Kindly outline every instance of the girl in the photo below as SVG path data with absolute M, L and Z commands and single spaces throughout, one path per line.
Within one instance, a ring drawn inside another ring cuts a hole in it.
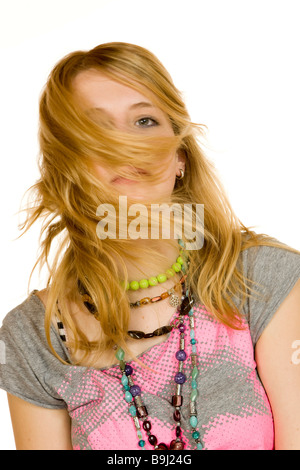
M 108 43 L 87 52 L 75 52 L 62 59 L 52 70 L 40 100 L 40 179 L 32 188 L 32 200 L 23 227 L 25 233 L 37 219 L 43 218 L 41 254 L 36 264 L 49 264 L 48 285 L 41 291 L 33 290 L 25 301 L 8 313 L 3 322 L 0 338 L 5 343 L 6 361 L 0 367 L 0 385 L 7 391 L 17 449 L 147 449 L 151 450 L 212 449 L 300 449 L 300 408 L 299 401 L 300 373 L 293 355 L 295 342 L 300 336 L 300 256 L 296 251 L 265 235 L 255 233 L 243 225 L 234 214 L 210 163 L 204 155 L 199 143 L 203 128 L 192 123 L 179 93 L 165 69 L 153 54 L 139 46 L 123 43 Z M 163 228 L 167 211 L 174 204 L 181 208 L 192 207 L 192 217 L 179 236 L 174 214 L 172 230 L 152 236 L 155 228 Z M 186 229 L 196 226 L 196 234 L 203 236 L 201 246 L 189 243 Z M 149 221 L 148 215 L 154 206 L 164 207 L 163 216 Z M 194 205 L 204 207 L 204 230 L 198 219 Z M 56 240 L 55 257 L 50 261 L 50 251 Z M 126 201 L 128 213 L 122 213 L 120 202 Z

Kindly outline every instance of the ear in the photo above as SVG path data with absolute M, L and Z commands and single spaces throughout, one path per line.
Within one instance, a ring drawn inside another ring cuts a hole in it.
M 177 176 L 180 176 L 180 171 L 178 170 L 182 169 L 184 171 L 185 171 L 186 157 L 184 150 L 180 149 L 179 149 L 176 154 L 176 160 L 177 158 L 176 165 L 176 172 Z

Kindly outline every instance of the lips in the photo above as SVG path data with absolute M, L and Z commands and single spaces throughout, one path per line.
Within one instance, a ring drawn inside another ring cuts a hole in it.
M 112 182 L 114 184 L 132 184 L 137 183 L 139 182 L 135 180 L 131 180 L 126 178 L 120 177 L 115 178 Z

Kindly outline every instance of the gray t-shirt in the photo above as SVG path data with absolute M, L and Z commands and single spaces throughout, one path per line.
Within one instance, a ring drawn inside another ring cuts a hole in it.
M 197 411 L 201 441 L 205 449 L 273 449 L 274 438 L 272 415 L 268 399 L 258 376 L 254 359 L 255 344 L 278 308 L 300 277 L 300 255 L 281 249 L 270 247 L 259 247 L 246 250 L 241 255 L 245 275 L 258 283 L 260 296 L 251 298 L 246 303 L 243 310 L 247 327 L 243 331 L 232 330 L 216 321 L 199 302 L 194 309 L 195 323 L 195 337 L 197 341 L 199 364 Z M 0 370 L 0 388 L 35 405 L 51 409 L 68 409 L 72 422 L 72 438 L 74 449 L 138 449 L 136 432 L 124 398 L 124 391 L 120 381 L 121 375 L 118 365 L 101 370 L 61 363 L 49 349 L 44 330 L 44 306 L 33 290 L 27 299 L 7 314 L 0 330 L 1 359 Z M 152 372 L 133 362 L 135 383 L 141 386 L 143 399 L 146 404 L 155 434 L 160 442 L 174 439 L 173 409 L 170 398 L 175 394 L 173 378 L 178 369 L 175 353 L 178 349 L 178 330 L 173 330 L 162 343 L 147 350 L 139 358 L 155 371 Z M 184 384 L 182 393 L 184 398 L 181 413 L 182 436 L 188 450 L 196 447 L 189 428 L 189 385 Z M 59 355 L 65 360 L 69 360 L 68 352 L 54 326 L 51 331 L 52 344 Z M 185 360 L 187 378 L 193 369 L 191 362 Z M 152 449 L 145 434 L 146 449 Z

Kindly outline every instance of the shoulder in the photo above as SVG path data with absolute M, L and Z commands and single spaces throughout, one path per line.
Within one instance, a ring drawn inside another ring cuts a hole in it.
M 0 387 L 9 393 L 33 404 L 47 408 L 63 408 L 64 405 L 56 390 L 65 374 L 64 364 L 52 353 L 45 330 L 45 308 L 39 297 L 32 291 L 29 296 L 6 315 L 0 329 L 0 340 L 4 348 L 0 370 Z M 65 361 L 69 360 L 55 328 L 51 328 L 50 335 L 51 344 L 55 352 Z
M 46 300 L 46 290 L 41 291 L 33 290 L 26 299 L 7 313 L 3 320 L 0 330 L 0 339 L 11 346 L 11 350 L 19 348 L 23 351 L 24 355 L 31 354 L 33 349 L 40 351 L 49 351 L 49 346 L 46 335 L 45 328 L 45 305 L 42 300 Z M 57 330 L 52 326 L 50 333 L 51 342 L 54 348 L 60 355 L 65 352 L 61 344 Z
M 288 268 L 300 272 L 300 252 L 282 243 L 275 239 L 270 239 L 271 244 L 252 246 L 247 248 L 241 252 L 241 259 L 245 268 L 248 273 L 259 272 L 263 273 L 270 272 L 271 275 L 276 273 L 271 271 L 273 267 L 277 266 L 283 269 Z
M 250 247 L 241 252 L 242 269 L 247 288 L 247 300 L 243 307 L 243 311 L 249 324 L 254 346 L 261 334 L 281 304 L 288 295 L 297 282 L 300 277 L 300 253 L 274 239 L 273 240 L 278 246 L 264 245 Z
M 48 293 L 48 289 L 46 288 L 41 290 L 35 290 L 30 293 L 34 296 L 32 297 L 37 297 L 45 310 L 46 304 L 47 306 Z
M 270 289 L 273 293 L 275 287 L 283 291 L 293 286 L 300 276 L 300 252 L 274 239 L 271 240 L 277 245 L 260 245 L 250 247 L 241 252 L 240 262 L 241 261 L 245 278 L 251 282 L 254 289 L 256 288 L 261 293 L 267 294 Z
M 19 329 L 24 327 L 34 324 L 36 328 L 44 324 L 45 307 L 41 299 L 36 294 L 40 291 L 33 290 L 26 299 L 7 313 L 3 320 L 3 327 L 9 327 L 13 329 Z

